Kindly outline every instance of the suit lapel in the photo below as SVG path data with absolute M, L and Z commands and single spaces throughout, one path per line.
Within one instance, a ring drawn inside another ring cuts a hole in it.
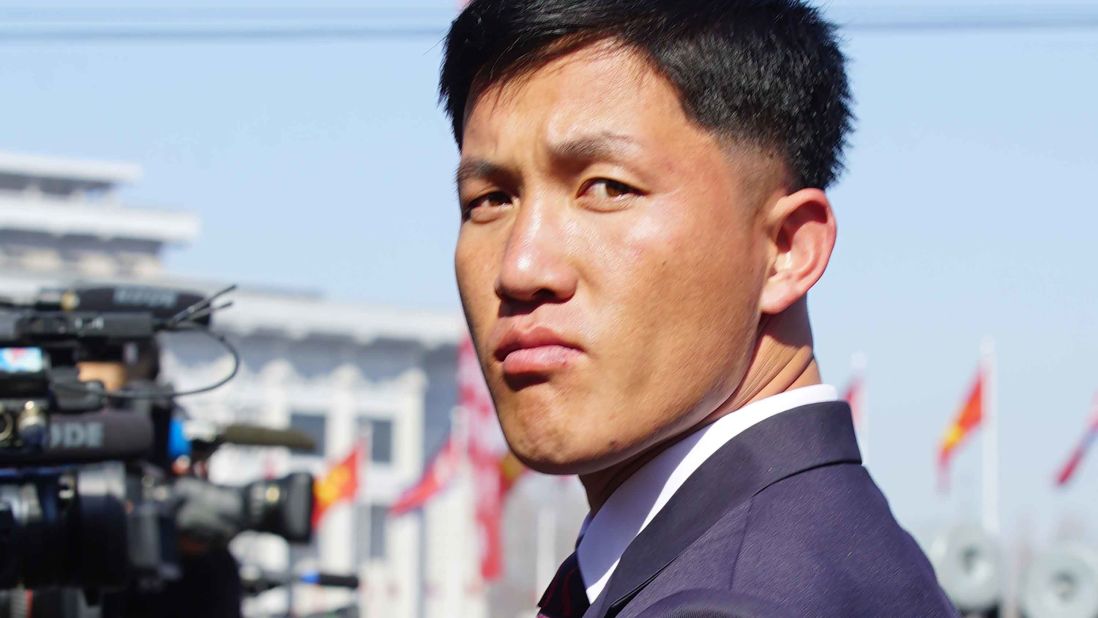
M 694 472 L 652 521 L 629 545 L 605 590 L 587 616 L 613 616 L 663 569 L 730 510 L 779 480 L 806 470 L 834 463 L 861 463 L 848 405 L 844 402 L 826 402 L 793 409 L 770 418 L 748 429 L 721 448 Z

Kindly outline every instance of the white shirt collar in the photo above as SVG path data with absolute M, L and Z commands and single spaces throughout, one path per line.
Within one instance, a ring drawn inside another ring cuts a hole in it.
M 627 546 L 652 520 L 693 472 L 723 445 L 753 425 L 782 412 L 805 405 L 838 400 L 836 389 L 829 385 L 813 385 L 792 390 L 753 402 L 723 417 L 672 445 L 643 466 L 616 489 L 593 517 L 589 515 L 584 521 L 577 550 L 579 568 L 585 584 L 589 600 L 592 604 L 606 586 Z

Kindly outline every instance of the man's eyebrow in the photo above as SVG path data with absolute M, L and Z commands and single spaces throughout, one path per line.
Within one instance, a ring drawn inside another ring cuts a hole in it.
M 506 177 L 511 176 L 511 172 L 503 166 L 484 159 L 474 158 L 473 159 L 463 160 L 459 164 L 455 173 L 455 183 L 460 186 L 463 182 L 479 178 Z
M 630 152 L 638 149 L 639 143 L 634 139 L 625 135 L 606 131 L 591 135 L 578 137 L 554 144 L 547 147 L 553 158 L 559 161 L 590 161 L 600 159 L 620 160 Z M 504 166 L 485 159 L 471 158 L 460 162 L 455 173 L 455 183 L 459 186 L 466 181 L 481 178 L 509 178 L 514 175 L 512 171 Z
M 639 144 L 636 140 L 626 135 L 605 131 L 589 136 L 582 136 L 552 145 L 549 148 L 555 159 L 570 161 L 588 161 L 600 159 L 619 159 L 638 148 Z

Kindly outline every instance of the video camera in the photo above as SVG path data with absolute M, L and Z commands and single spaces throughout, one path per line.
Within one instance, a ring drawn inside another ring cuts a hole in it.
M 0 302 L 0 589 L 63 586 L 82 588 L 94 598 L 99 592 L 136 587 L 148 591 L 179 577 L 178 547 L 181 536 L 222 545 L 243 530 L 270 532 L 294 542 L 310 541 L 314 481 L 309 474 L 299 473 L 237 487 L 222 487 L 192 475 L 175 464 L 205 458 L 223 442 L 312 450 L 311 439 L 298 432 L 240 425 L 221 427 L 185 420 L 176 398 L 215 389 L 229 381 L 239 369 L 240 355 L 224 337 L 210 329 L 211 315 L 232 303 L 219 301 L 232 287 L 209 296 L 147 286 L 81 287 L 43 293 L 28 303 Z M 158 367 L 156 336 L 174 332 L 193 332 L 210 337 L 224 347 L 235 360 L 231 373 L 214 385 L 183 392 L 155 383 L 155 368 L 120 390 L 108 390 L 101 382 L 79 379 L 82 363 L 120 360 L 143 351 L 152 367 Z

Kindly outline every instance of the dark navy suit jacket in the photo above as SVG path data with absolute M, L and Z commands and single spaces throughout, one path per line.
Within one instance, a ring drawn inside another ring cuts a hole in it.
M 652 521 L 628 547 L 602 594 L 585 614 L 585 618 L 657 618 L 673 616 L 735 616 L 759 618 L 786 616 L 862 617 L 957 616 L 920 548 L 895 520 L 884 497 L 861 464 L 848 404 L 830 402 L 794 408 L 754 425 L 721 448 L 691 476 Z

